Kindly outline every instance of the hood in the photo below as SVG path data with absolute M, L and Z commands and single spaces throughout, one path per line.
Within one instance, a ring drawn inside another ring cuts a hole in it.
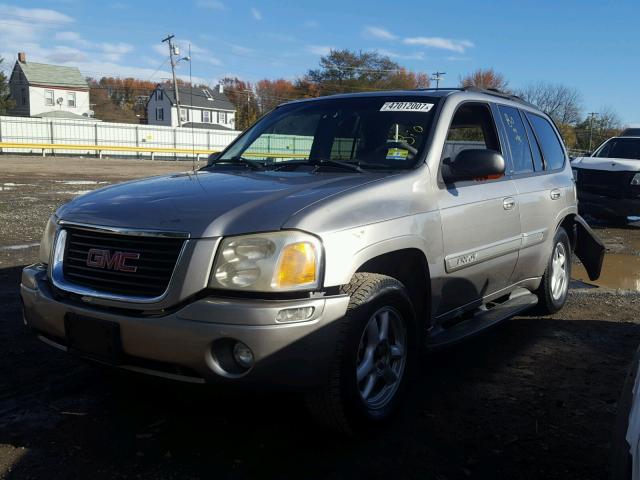
M 58 216 L 65 221 L 113 227 L 189 232 L 193 238 L 210 237 L 280 229 L 291 215 L 307 206 L 330 196 L 379 180 L 386 175 L 379 173 L 360 174 L 356 173 L 262 172 L 217 172 L 199 171 L 149 178 L 106 187 L 78 197 L 58 210 Z
M 571 164 L 572 168 L 588 169 L 610 171 L 640 171 L 640 160 L 626 159 L 599 157 L 577 157 Z

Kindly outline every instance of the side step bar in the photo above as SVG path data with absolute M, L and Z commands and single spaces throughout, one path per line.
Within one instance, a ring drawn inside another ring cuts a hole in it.
M 496 305 L 488 309 L 481 310 L 471 318 L 460 322 L 446 329 L 441 327 L 428 333 L 426 346 L 428 350 L 435 350 L 450 346 L 478 333 L 535 306 L 538 302 L 538 298 L 535 294 L 528 292 L 522 293 L 516 292 L 506 301 Z

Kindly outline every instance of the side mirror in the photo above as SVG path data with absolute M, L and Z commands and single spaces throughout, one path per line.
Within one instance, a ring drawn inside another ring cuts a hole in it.
M 220 156 L 221 152 L 215 152 L 211 154 L 208 156 L 207 166 L 211 166 Z
M 486 149 L 466 149 L 459 152 L 454 158 L 444 165 L 448 168 L 443 169 L 443 177 L 446 183 L 452 183 L 458 181 L 492 178 L 501 178 L 505 173 L 505 161 L 502 155 L 497 151 Z

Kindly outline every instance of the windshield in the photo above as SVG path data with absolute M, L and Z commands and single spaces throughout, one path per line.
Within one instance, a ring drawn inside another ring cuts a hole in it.
M 614 138 L 609 140 L 595 153 L 595 157 L 630 159 L 640 160 L 640 138 Z
M 276 167 L 301 163 L 318 164 L 324 162 L 344 162 L 364 168 L 403 169 L 413 167 L 424 149 L 427 136 L 432 124 L 437 98 L 388 96 L 390 97 L 363 97 L 319 100 L 282 106 L 262 119 L 218 158 L 218 162 L 246 160 Z

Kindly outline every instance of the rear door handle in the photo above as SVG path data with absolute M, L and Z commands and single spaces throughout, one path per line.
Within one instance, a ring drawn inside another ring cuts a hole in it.
M 557 189 L 552 189 L 550 192 L 550 197 L 552 200 L 556 200 L 560 198 L 561 196 L 561 190 L 556 188 Z
M 515 207 L 516 203 L 515 199 L 512 197 L 508 197 L 504 199 L 503 200 L 503 208 L 506 210 L 511 210 Z

